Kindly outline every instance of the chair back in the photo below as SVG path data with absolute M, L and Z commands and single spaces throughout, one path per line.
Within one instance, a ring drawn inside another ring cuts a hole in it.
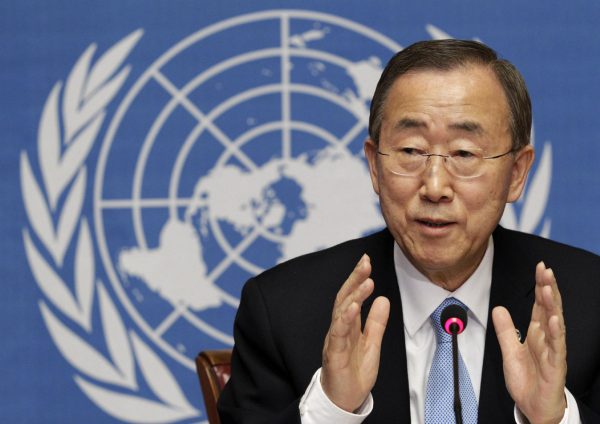
M 220 421 L 217 409 L 217 402 L 221 392 L 231 375 L 231 350 L 208 350 L 200 352 L 196 358 L 196 367 L 204 399 L 208 420 L 210 424 L 220 424 Z

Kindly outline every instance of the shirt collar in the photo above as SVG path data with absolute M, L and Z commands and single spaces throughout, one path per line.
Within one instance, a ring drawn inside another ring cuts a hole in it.
M 487 329 L 487 323 L 491 286 L 494 249 L 493 240 L 490 236 L 484 257 L 474 272 L 463 285 L 453 292 L 444 289 L 434 284 L 411 264 L 396 242 L 394 246 L 394 262 L 402 303 L 404 324 L 407 332 L 412 337 L 423 325 L 429 318 L 431 314 L 447 297 L 453 297 L 459 300 L 469 308 L 469 316 L 477 320 L 483 328 Z

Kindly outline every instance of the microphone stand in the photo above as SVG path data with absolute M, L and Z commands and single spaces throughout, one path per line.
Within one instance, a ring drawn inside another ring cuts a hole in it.
M 463 424 L 462 407 L 460 396 L 459 375 L 459 354 L 457 338 L 458 334 L 462 332 L 466 328 L 467 322 L 467 313 L 461 306 L 455 305 L 449 305 L 441 312 L 440 321 L 442 327 L 446 332 L 451 335 L 452 345 L 453 378 L 454 384 L 454 398 L 453 407 L 456 424 Z
M 462 406 L 460 398 L 459 381 L 458 359 L 458 355 L 457 332 L 458 328 L 457 324 L 451 324 L 452 334 L 452 350 L 453 358 L 454 390 L 454 401 L 453 405 L 456 422 L 456 424 L 463 424 L 462 413 Z

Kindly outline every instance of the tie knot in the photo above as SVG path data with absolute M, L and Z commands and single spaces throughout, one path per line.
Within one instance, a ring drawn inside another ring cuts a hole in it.
M 434 330 L 435 330 L 437 341 L 439 343 L 447 343 L 451 342 L 452 338 L 450 334 L 449 334 L 443 329 L 440 321 L 442 312 L 447 306 L 453 305 L 457 305 L 463 308 L 468 312 L 468 308 L 461 302 L 455 298 L 449 297 L 444 300 L 436 309 L 430 316 Z

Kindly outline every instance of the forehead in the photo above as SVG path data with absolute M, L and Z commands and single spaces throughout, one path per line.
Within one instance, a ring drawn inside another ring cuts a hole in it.
M 390 89 L 384 106 L 383 117 L 383 125 L 388 127 L 405 118 L 421 120 L 426 124 L 444 122 L 449 125 L 462 121 L 475 122 L 487 131 L 508 131 L 509 109 L 503 88 L 492 70 L 482 65 L 468 65 L 446 70 L 416 70 L 403 75 L 396 80 Z

